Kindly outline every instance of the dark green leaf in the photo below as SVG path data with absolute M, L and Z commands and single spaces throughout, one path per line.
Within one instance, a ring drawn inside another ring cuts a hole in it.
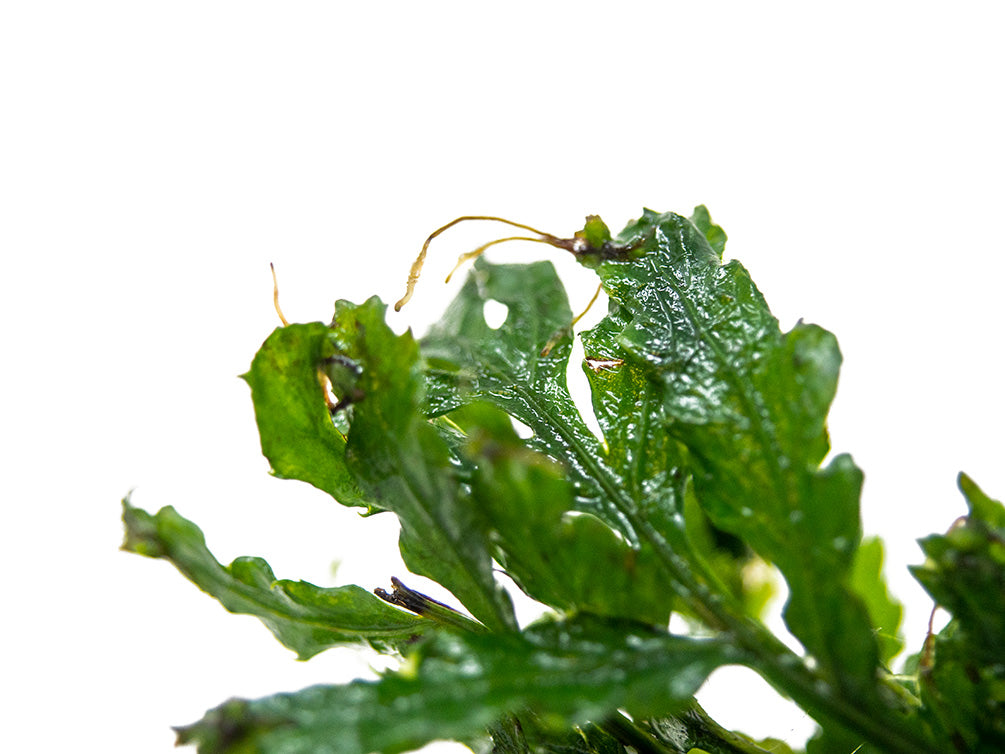
M 861 736 L 854 735 L 846 731 L 828 729 L 817 731 L 806 744 L 806 754 L 863 754 L 883 754 L 883 750 L 870 745 L 862 740 Z
M 561 462 L 576 487 L 575 509 L 596 515 L 637 544 L 635 533 L 623 516 L 623 507 L 633 505 L 629 499 L 614 503 L 611 498 L 625 497 L 616 474 L 605 465 L 603 447 L 585 424 L 567 389 L 566 373 L 572 344 L 570 326 L 572 317 L 564 289 L 549 262 L 526 265 L 490 265 L 479 259 L 459 294 L 421 343 L 429 382 L 429 412 L 440 415 L 478 399 L 494 403 L 534 431 L 530 446 Z M 483 312 L 486 301 L 505 303 L 508 310 L 506 321 L 495 331 L 486 324 Z
M 623 494 L 614 503 L 623 506 L 625 499 L 632 501 L 630 506 L 678 553 L 688 553 L 691 568 L 717 591 L 741 600 L 751 599 L 751 607 L 756 606 L 751 592 L 745 589 L 744 567 L 750 561 L 748 548 L 737 539 L 737 550 L 728 552 L 717 539 L 722 533 L 711 527 L 705 514 L 697 505 L 686 511 L 688 499 L 694 501 L 694 495 L 685 493 L 688 478 L 687 451 L 667 430 L 662 420 L 663 389 L 660 383 L 651 379 L 645 367 L 633 359 L 620 344 L 617 336 L 628 324 L 617 306 L 596 327 L 581 334 L 586 356 L 582 365 L 591 389 L 593 407 L 605 441 L 603 448 L 605 466 L 615 474 Z M 640 543 L 640 554 L 647 555 L 652 552 L 652 543 Z M 688 605 L 679 600 L 676 609 L 689 612 Z
M 297 753 L 324 751 L 334 754 L 394 753 L 414 749 L 434 739 L 471 740 L 514 711 L 530 711 L 549 730 L 605 718 L 620 708 L 636 715 L 664 715 L 684 705 L 713 668 L 737 659 L 736 654 L 721 642 L 677 637 L 626 622 L 606 622 L 584 616 L 572 622 L 537 624 L 521 634 L 439 634 L 426 644 L 402 672 L 388 675 L 376 682 L 356 682 L 343 686 L 320 686 L 255 701 L 234 700 L 208 713 L 202 721 L 179 730 L 179 743 L 198 743 L 200 754 L 246 751 Z
M 671 751 L 683 754 L 765 754 L 793 753 L 784 743 L 770 739 L 758 744 L 747 736 L 727 730 L 714 721 L 696 701 L 692 700 L 686 707 L 676 714 L 642 721 L 643 728 Z
M 548 715 L 540 717 L 525 710 L 518 719 L 515 715 L 507 716 L 506 727 L 495 725 L 490 728 L 492 740 L 492 754 L 583 754 L 627 754 L 628 750 L 620 741 L 595 724 L 578 725 L 573 728 L 566 727 L 558 728 L 548 726 Z M 472 746 L 476 752 L 480 749 Z
M 381 650 L 401 646 L 428 629 L 427 621 L 394 608 L 358 586 L 323 588 L 301 581 L 277 580 L 268 564 L 260 558 L 242 557 L 225 567 L 216 560 L 207 548 L 201 529 L 166 506 L 154 516 L 130 505 L 128 499 L 123 501 L 126 534 L 122 549 L 150 557 L 167 559 L 198 587 L 218 600 L 228 611 L 256 616 L 269 628 L 279 641 L 305 659 L 333 646 L 367 643 Z
M 667 522 L 663 535 L 674 549 L 684 549 L 683 520 L 679 513 L 679 497 L 687 477 L 676 464 L 675 445 L 661 426 L 654 426 L 652 435 L 639 431 L 651 418 L 648 412 L 642 416 L 643 426 L 636 426 L 637 407 L 625 418 L 612 417 L 607 430 L 615 423 L 626 435 L 625 450 L 609 439 L 607 448 L 590 432 L 567 391 L 565 374 L 571 343 L 567 330 L 571 319 L 564 291 L 550 263 L 526 265 L 491 265 L 479 260 L 458 296 L 442 319 L 421 342 L 429 383 L 429 412 L 439 415 L 480 399 L 493 404 L 528 426 L 534 433 L 526 445 L 559 461 L 574 489 L 573 508 L 593 515 L 622 535 L 639 554 L 639 560 L 675 558 L 673 577 L 663 581 L 668 593 L 681 593 L 676 576 L 688 571 L 687 563 L 666 549 L 662 554 L 638 538 L 639 511 L 644 505 L 650 529 Z M 482 314 L 487 300 L 506 304 L 509 316 L 497 330 L 489 329 Z M 622 399 L 612 394 L 611 414 L 638 402 L 633 392 Z M 603 427 L 608 418 L 600 416 Z
M 521 723 L 515 715 L 507 715 L 501 720 L 490 726 L 488 730 L 492 745 L 491 754 L 531 754 L 531 750 Z
M 479 426 L 468 449 L 478 466 L 471 486 L 474 498 L 493 531 L 502 567 L 527 594 L 544 603 L 563 610 L 631 618 L 665 627 L 669 619 L 672 593 L 666 590 L 659 561 L 650 549 L 635 550 L 604 523 L 590 515 L 568 516 L 573 500 L 573 488 L 559 466 L 545 456 L 527 448 L 516 435 L 505 415 L 487 404 L 472 404 L 464 413 L 464 421 Z
M 632 253 L 603 260 L 596 268 L 612 301 L 611 324 L 601 323 L 610 348 L 618 348 L 659 387 L 660 415 L 655 418 L 687 450 L 698 500 L 715 525 L 742 538 L 783 572 L 791 590 L 785 616 L 791 630 L 815 657 L 825 676 L 852 693 L 862 694 L 873 685 L 879 655 L 865 608 L 848 587 L 849 572 L 861 534 L 857 508 L 862 475 L 847 456 L 836 456 L 826 469 L 817 469 L 828 449 L 824 418 L 835 389 L 840 358 L 834 337 L 818 327 L 800 324 L 784 335 L 744 268 L 734 261 L 721 265 L 718 252 L 694 224 L 675 214 L 658 215 L 648 211 L 620 235 L 621 240 L 645 239 Z
M 684 452 L 662 423 L 662 386 L 650 379 L 641 365 L 629 361 L 630 357 L 618 341 L 618 334 L 627 325 L 619 309 L 615 309 L 594 328 L 581 334 L 586 356 L 583 367 L 590 386 L 594 412 L 606 443 L 600 450 L 606 466 L 616 472 L 622 495 L 632 501 L 632 507 L 640 507 L 640 512 L 680 545 L 683 531 L 683 489 L 687 474 L 682 459 Z

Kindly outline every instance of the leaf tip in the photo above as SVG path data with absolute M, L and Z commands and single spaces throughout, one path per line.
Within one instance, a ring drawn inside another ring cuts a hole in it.
M 125 529 L 123 541 L 119 550 L 155 558 L 165 555 L 165 550 L 157 531 L 157 525 L 155 517 L 142 509 L 132 506 L 128 494 L 122 501 L 123 508 L 122 519 Z

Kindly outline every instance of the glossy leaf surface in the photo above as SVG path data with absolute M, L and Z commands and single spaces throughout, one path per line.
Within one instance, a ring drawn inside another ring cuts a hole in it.
M 573 486 L 557 463 L 525 446 L 513 430 L 506 415 L 485 404 L 473 404 L 463 418 L 475 425 L 468 451 L 477 468 L 472 483 L 472 495 L 492 531 L 502 567 L 526 593 L 541 602 L 563 611 L 583 611 L 601 615 L 632 618 L 659 626 L 668 625 L 672 596 L 663 582 L 660 564 L 650 549 L 635 550 L 604 523 L 590 515 L 568 515 L 573 508 Z
M 334 353 L 329 340 L 329 328 L 320 323 L 290 325 L 275 330 L 258 351 L 249 370 L 243 377 L 250 387 L 263 451 L 277 477 L 302 480 L 328 493 L 344 505 L 371 507 L 372 502 L 363 496 L 347 466 L 345 456 L 346 437 L 334 425 L 324 400 L 324 389 L 319 379 L 319 367 Z
M 529 427 L 534 433 L 530 446 L 561 462 L 575 486 L 576 509 L 596 515 L 637 544 L 635 533 L 614 498 L 623 495 L 617 473 L 605 465 L 602 446 L 586 425 L 568 391 L 566 375 L 572 344 L 570 325 L 572 318 L 566 295 L 551 263 L 545 262 L 528 265 L 490 265 L 479 259 L 459 294 L 440 320 L 421 341 L 429 386 L 428 409 L 435 416 L 477 400 L 489 401 Z M 493 331 L 484 320 L 484 306 L 490 300 L 507 306 L 507 319 Z
M 384 322 L 386 306 L 374 297 L 360 307 L 340 300 L 330 336 L 337 355 L 353 364 L 346 382 L 331 373 L 336 394 L 353 394 L 346 450 L 347 463 L 361 489 L 382 508 L 396 513 L 401 523 L 400 548 L 405 564 L 414 572 L 434 579 L 451 591 L 476 618 L 495 630 L 515 627 L 509 596 L 496 584 L 486 540 L 469 497 L 455 477 L 448 445 L 422 414 L 425 384 L 420 370 L 418 346 L 409 332 L 397 337 Z M 343 370 L 344 361 L 335 365 Z
M 840 357 L 834 337 L 817 326 L 801 324 L 783 334 L 746 270 L 737 262 L 724 263 L 703 232 L 683 216 L 648 212 L 622 232 L 620 240 L 645 239 L 633 253 L 600 261 L 597 268 L 613 307 L 607 342 L 618 348 L 656 385 L 661 406 L 654 420 L 687 449 L 697 498 L 715 525 L 740 537 L 781 570 L 791 589 L 785 619 L 831 680 L 860 695 L 872 687 L 879 655 L 865 608 L 846 583 L 861 533 L 857 510 L 862 475 L 847 456 L 836 456 L 825 469 L 818 468 L 828 450 L 825 416 L 836 387 Z
M 435 739 L 473 740 L 510 712 L 531 711 L 550 730 L 605 717 L 620 707 L 638 716 L 669 713 L 683 706 L 713 668 L 736 659 L 736 653 L 719 642 L 671 636 L 633 623 L 600 621 L 586 617 L 566 623 L 543 623 L 520 634 L 490 635 L 486 634 L 438 635 L 422 647 L 405 671 L 387 675 L 377 682 L 356 682 L 343 686 L 320 686 L 255 701 L 233 700 L 210 712 L 202 721 L 179 731 L 179 743 L 198 743 L 200 754 L 240 751 L 315 752 L 320 748 L 332 754 L 393 753 L 413 749 Z
M 609 311 L 583 338 L 585 375 L 600 436 L 592 433 L 565 383 L 573 341 L 569 303 L 551 264 L 491 265 L 480 258 L 444 317 L 420 340 L 390 331 L 381 301 L 337 302 L 333 324 L 290 325 L 267 339 L 247 374 L 264 450 L 276 475 L 307 481 L 347 505 L 396 514 L 401 524 L 400 548 L 407 567 L 446 587 L 478 622 L 440 605 L 423 618 L 404 613 L 353 587 L 330 590 L 275 580 L 264 561 L 243 558 L 224 568 L 212 558 L 195 527 L 168 508 L 154 516 L 127 507 L 127 549 L 170 560 L 229 609 L 259 615 L 285 644 L 306 657 L 332 644 L 357 641 L 405 651 L 404 666 L 378 680 L 226 703 L 178 734 L 205 752 L 400 752 L 446 737 L 501 754 L 624 754 L 628 752 L 759 752 L 757 744 L 712 722 L 690 696 L 720 664 L 745 663 L 802 706 L 823 728 L 811 751 L 985 751 L 1002 731 L 985 716 L 1000 713 L 1002 618 L 999 573 L 1005 512 L 965 478 L 961 483 L 972 509 L 967 525 L 924 543 L 929 560 L 916 575 L 955 617 L 925 659 L 922 690 L 891 677 L 886 666 L 899 649 L 900 607 L 885 589 L 880 543 L 861 541 L 858 501 L 863 475 L 847 455 L 829 456 L 826 418 L 842 358 L 831 333 L 803 322 L 783 333 L 743 265 L 721 261 L 727 236 L 702 206 L 690 218 L 647 211 L 615 238 L 596 215 L 573 238 L 541 237 L 596 271 L 610 300 Z M 807 654 L 795 654 L 756 619 L 768 592 L 765 561 L 782 573 L 790 590 L 783 617 Z M 553 613 L 521 631 L 497 569 Z M 682 615 L 695 637 L 668 633 L 671 611 Z M 500 327 L 489 326 L 484 312 L 492 302 L 507 309 Z M 395 580 L 394 602 L 407 608 L 414 593 Z
M 297 653 L 304 660 L 332 646 L 363 643 L 385 650 L 401 646 L 429 628 L 429 621 L 394 608 L 358 586 L 323 588 L 301 581 L 277 580 L 268 564 L 259 557 L 239 557 L 228 566 L 221 565 L 208 550 L 202 533 L 196 525 L 182 517 L 170 506 L 153 515 L 132 506 L 125 500 L 123 518 L 127 531 L 122 549 L 149 557 L 166 559 L 201 589 L 216 598 L 228 611 L 257 616 L 283 645 Z

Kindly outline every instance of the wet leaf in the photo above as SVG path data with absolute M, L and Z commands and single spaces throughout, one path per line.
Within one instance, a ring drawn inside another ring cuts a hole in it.
M 366 644 L 385 651 L 401 647 L 428 629 L 429 622 L 394 608 L 358 586 L 323 588 L 301 581 L 277 580 L 267 562 L 257 557 L 239 557 L 228 566 L 221 565 L 208 550 L 202 533 L 196 525 L 182 517 L 170 506 L 153 515 L 132 506 L 123 500 L 126 535 L 122 549 L 150 557 L 166 559 L 201 589 L 215 598 L 229 611 L 258 617 L 283 645 L 294 651 L 304 660 L 335 645 Z
M 597 273 L 610 300 L 608 314 L 582 336 L 585 372 L 601 437 L 592 434 L 565 384 L 573 340 L 569 302 L 551 264 L 493 265 L 479 260 L 443 318 L 421 341 L 389 330 L 381 301 L 338 302 L 332 324 L 293 325 L 276 330 L 265 343 L 247 373 L 263 447 L 276 476 L 306 480 L 344 504 L 397 515 L 401 525 L 400 548 L 407 567 L 449 589 L 478 622 L 442 605 L 413 617 L 352 586 L 331 590 L 275 579 L 264 560 L 240 559 L 225 568 L 211 557 L 197 529 L 168 508 L 153 516 L 127 507 L 127 549 L 169 560 L 231 610 L 254 613 L 304 658 L 336 643 L 363 642 L 407 652 L 404 666 L 378 680 L 226 703 L 178 734 L 205 752 L 400 752 L 446 737 L 501 754 L 624 754 L 629 751 L 757 752 L 757 744 L 712 722 L 690 697 L 712 669 L 731 662 L 751 666 L 823 725 L 815 750 L 913 751 L 996 750 L 1002 715 L 1000 573 L 1005 512 L 966 478 L 960 481 L 972 509 L 966 525 L 923 542 L 928 560 L 915 574 L 955 618 L 919 663 L 918 683 L 896 683 L 883 666 L 898 650 L 899 607 L 885 589 L 879 543 L 861 541 L 858 503 L 863 474 L 846 454 L 828 458 L 827 416 L 842 358 L 831 333 L 803 322 L 783 333 L 743 265 L 722 259 L 726 236 L 702 206 L 690 218 L 647 211 L 615 238 L 596 215 L 571 240 L 538 234 Z M 765 562 L 781 571 L 790 589 L 784 619 L 808 655 L 800 658 L 756 619 L 767 592 Z M 554 613 L 521 632 L 496 568 Z M 671 610 L 679 612 L 700 639 L 667 632 Z M 395 604 L 430 606 L 396 579 Z M 484 313 L 493 302 L 507 311 L 500 327 L 489 326 Z
M 374 297 L 360 307 L 345 301 L 338 302 L 330 337 L 337 355 L 355 365 L 349 386 L 332 379 L 337 393 L 350 389 L 356 397 L 350 408 L 346 461 L 359 487 L 382 508 L 396 513 L 401 523 L 400 549 L 406 565 L 414 572 L 432 578 L 450 590 L 476 618 L 495 630 L 516 627 L 508 595 L 495 583 L 487 543 L 471 500 L 456 478 L 448 445 L 423 415 L 424 381 L 420 371 L 418 347 L 410 332 L 396 336 L 384 322 L 386 306 Z
M 591 720 L 602 720 L 620 708 L 638 716 L 669 713 L 684 705 L 713 668 L 736 659 L 735 651 L 716 641 L 675 637 L 634 623 L 606 621 L 584 616 L 566 623 L 545 623 L 530 627 L 524 633 L 437 635 L 424 644 L 402 672 L 389 674 L 374 683 L 361 681 L 341 686 L 321 686 L 253 701 L 233 700 L 208 713 L 199 723 L 179 729 L 179 743 L 197 743 L 200 754 L 247 751 L 315 752 L 321 750 L 335 754 L 366 754 L 377 751 L 389 754 L 414 749 L 434 739 L 470 740 L 495 728 L 497 721 L 515 712 L 534 715 L 543 729 L 554 731 Z M 602 751 L 599 740 L 588 751 Z
M 858 513 L 861 473 L 847 456 L 836 456 L 826 468 L 818 468 L 829 448 L 824 419 L 836 387 L 840 355 L 834 337 L 817 326 L 802 324 L 783 334 L 746 270 L 737 262 L 720 263 L 719 253 L 693 223 L 679 215 L 647 212 L 620 235 L 620 240 L 645 239 L 632 254 L 603 260 L 596 267 L 613 304 L 609 321 L 597 327 L 609 349 L 623 349 L 626 356 L 654 384 L 660 405 L 652 419 L 687 450 L 697 498 L 714 525 L 743 539 L 764 558 L 777 565 L 789 583 L 790 597 L 785 614 L 790 629 L 803 642 L 832 681 L 859 695 L 873 686 L 879 656 L 865 607 L 846 583 L 861 534 Z
M 263 344 L 243 378 L 250 385 L 263 453 L 269 461 L 276 477 L 302 480 L 328 493 L 343 505 L 371 507 L 373 503 L 360 492 L 346 464 L 345 455 L 346 437 L 334 425 L 326 404 L 323 385 L 319 380 L 319 368 L 332 354 L 328 328 L 322 322 L 278 327 Z
M 636 550 L 604 523 L 590 515 L 569 515 L 573 507 L 573 487 L 560 466 L 549 458 L 526 447 L 513 430 L 503 413 L 486 404 L 472 404 L 464 413 L 464 421 L 475 426 L 468 452 L 477 467 L 472 483 L 472 494 L 492 530 L 501 566 L 527 594 L 539 601 L 563 611 L 583 611 L 603 615 L 631 618 L 665 627 L 669 619 L 672 597 L 663 583 L 661 566 L 650 549 Z
M 568 391 L 566 375 L 572 344 L 570 325 L 572 317 L 564 290 L 550 262 L 527 265 L 490 265 L 479 259 L 456 299 L 421 342 L 428 383 L 428 412 L 437 416 L 477 400 L 491 402 L 533 430 L 530 446 L 561 462 L 575 486 L 575 509 L 596 515 L 637 544 L 636 534 L 611 496 L 623 495 L 616 472 L 605 465 L 602 446 L 586 425 Z M 507 306 L 507 319 L 493 331 L 484 321 L 485 302 L 494 300 Z

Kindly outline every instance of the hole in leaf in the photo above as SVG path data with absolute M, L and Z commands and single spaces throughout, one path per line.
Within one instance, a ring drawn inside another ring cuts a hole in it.
M 497 329 L 502 326 L 508 316 L 508 307 L 504 304 L 498 301 L 492 299 L 485 301 L 483 308 L 483 316 L 488 327 L 492 329 Z
M 591 390 L 582 366 L 584 362 L 585 355 L 581 340 L 577 336 L 574 341 L 567 371 L 567 384 L 572 398 L 583 420 L 592 433 L 601 443 L 605 443 L 603 433 L 593 407 Z
M 511 422 L 518 437 L 525 440 L 532 438 L 534 436 L 534 432 L 529 426 L 518 420 L 512 417 L 511 418 Z

